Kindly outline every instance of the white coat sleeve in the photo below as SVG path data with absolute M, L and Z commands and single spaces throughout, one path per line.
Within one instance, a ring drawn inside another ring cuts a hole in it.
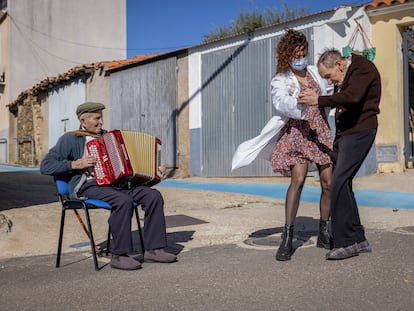
M 301 104 L 297 104 L 297 99 L 299 92 L 299 88 L 292 79 L 287 78 L 286 75 L 276 75 L 271 82 L 271 90 L 272 102 L 278 114 L 282 116 L 294 119 L 303 119 L 306 111 L 306 106 Z

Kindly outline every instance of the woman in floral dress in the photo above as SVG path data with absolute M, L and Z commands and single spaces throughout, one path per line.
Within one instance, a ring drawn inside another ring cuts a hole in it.
M 330 187 L 332 172 L 332 164 L 331 155 L 333 143 L 333 136 L 327 120 L 329 111 L 321 109 L 303 105 L 298 100 L 299 93 L 310 89 L 320 94 L 325 91 L 325 85 L 313 66 L 307 66 L 308 43 L 304 34 L 289 28 L 277 46 L 278 61 L 276 74 L 272 81 L 272 99 L 277 113 L 288 117 L 280 131 L 271 158 L 272 168 L 275 173 L 280 173 L 285 176 L 291 176 L 290 186 L 287 191 L 285 205 L 285 225 L 282 236 L 282 242 L 276 254 L 276 260 L 283 261 L 290 260 L 293 250 L 292 243 L 295 220 L 299 205 L 301 193 L 304 185 L 308 170 L 315 164 L 319 171 L 321 188 L 319 233 L 316 246 L 330 249 L 330 238 L 328 230 L 328 222 L 330 214 Z M 300 109 L 300 117 L 287 114 L 285 109 Z

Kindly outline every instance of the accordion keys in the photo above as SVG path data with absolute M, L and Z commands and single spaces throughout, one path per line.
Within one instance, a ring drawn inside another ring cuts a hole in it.
M 161 177 L 158 170 L 160 164 L 161 142 L 157 137 L 141 132 L 113 130 L 104 134 L 100 137 L 86 143 L 87 152 L 97 158 L 97 162 L 94 168 L 94 175 L 98 185 L 110 185 L 120 181 L 127 181 L 134 185 L 154 184 L 160 181 Z

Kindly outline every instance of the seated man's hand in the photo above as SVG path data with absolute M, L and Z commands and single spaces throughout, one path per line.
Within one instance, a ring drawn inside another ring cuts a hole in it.
M 158 169 L 158 170 L 160 174 L 161 178 L 164 178 L 166 173 L 166 168 L 165 164 L 163 164 L 159 166 Z
M 94 156 L 86 156 L 84 157 L 74 161 L 72 161 L 72 169 L 77 169 L 79 170 L 87 168 L 95 165 L 97 160 L 96 159 Z

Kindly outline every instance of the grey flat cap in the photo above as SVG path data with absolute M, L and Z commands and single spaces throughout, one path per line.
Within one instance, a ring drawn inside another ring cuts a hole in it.
M 79 119 L 83 113 L 91 112 L 95 112 L 96 111 L 105 109 L 105 107 L 102 103 L 94 102 L 85 102 L 77 107 L 76 112 L 76 113 Z

